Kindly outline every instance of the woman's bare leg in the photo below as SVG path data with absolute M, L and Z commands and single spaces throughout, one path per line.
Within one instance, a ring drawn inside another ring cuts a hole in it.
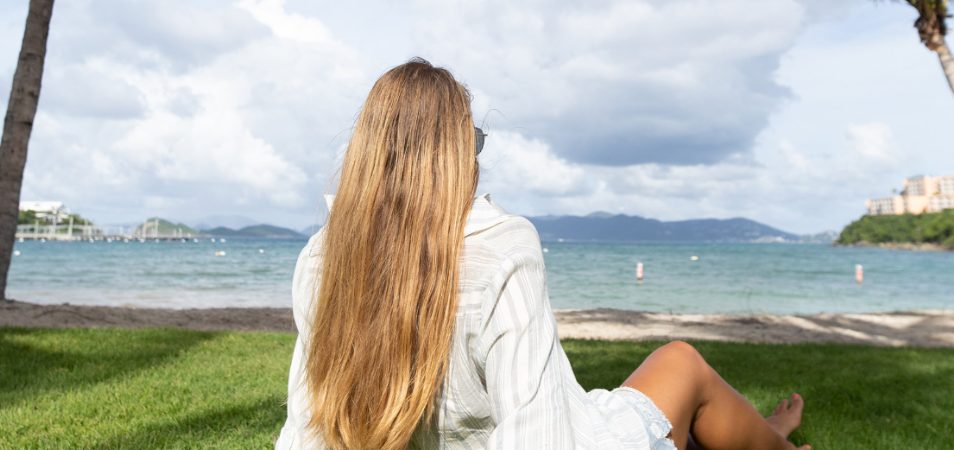
M 648 357 L 623 384 L 645 393 L 663 412 L 673 425 L 672 437 L 678 448 L 685 449 L 691 432 L 696 444 L 707 449 L 795 449 L 786 437 L 800 424 L 803 401 L 799 396 L 793 395 L 791 403 L 783 402 L 769 419 L 763 418 L 753 406 L 718 375 L 692 346 L 684 342 L 672 342 L 661 347 Z

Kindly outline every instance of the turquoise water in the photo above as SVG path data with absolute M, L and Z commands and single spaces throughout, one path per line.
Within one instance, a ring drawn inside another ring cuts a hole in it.
M 607 307 L 664 312 L 786 313 L 853 312 L 954 308 L 954 253 L 900 251 L 875 248 L 852 248 L 804 244 L 659 244 L 634 245 L 547 244 L 548 285 L 552 304 L 557 308 Z M 644 265 L 644 280 L 640 284 L 635 281 L 635 265 L 641 261 Z M 864 267 L 864 282 L 859 285 L 854 279 L 856 263 Z
M 869 248 L 845 248 L 822 245 L 762 244 L 578 244 L 546 242 L 547 283 L 553 307 L 568 309 L 603 307 L 666 312 L 699 313 L 793 313 L 877 311 L 954 308 L 954 253 L 915 252 Z M 292 269 L 305 240 L 264 240 L 238 239 L 213 243 L 204 238 L 197 242 L 18 242 L 10 274 L 8 297 L 30 302 L 166 307 L 289 306 Z M 865 266 L 865 282 L 859 286 L 854 280 L 855 263 Z M 645 277 L 642 283 L 635 281 L 635 263 L 643 262 Z

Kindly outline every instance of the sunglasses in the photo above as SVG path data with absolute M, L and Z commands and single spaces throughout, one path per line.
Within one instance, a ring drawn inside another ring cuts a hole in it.
M 480 128 L 475 126 L 476 144 L 476 153 L 479 154 L 482 150 L 484 145 L 485 137 L 488 135 Z

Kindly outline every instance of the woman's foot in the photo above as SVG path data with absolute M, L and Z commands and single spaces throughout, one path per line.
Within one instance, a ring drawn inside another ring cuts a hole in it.
M 782 400 L 775 409 L 771 416 L 766 419 L 770 426 L 778 433 L 787 438 L 794 430 L 800 426 L 802 414 L 804 406 L 804 401 L 798 393 L 793 393 L 790 399 Z

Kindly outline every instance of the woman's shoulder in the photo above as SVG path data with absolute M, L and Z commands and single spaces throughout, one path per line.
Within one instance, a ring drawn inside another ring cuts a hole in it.
M 491 199 L 489 194 L 484 194 L 476 198 L 465 230 L 465 245 L 486 247 L 501 257 L 511 258 L 526 257 L 538 257 L 542 260 L 542 254 L 539 235 L 533 223 L 525 217 L 510 213 L 498 205 Z
M 496 225 L 473 237 L 484 244 L 492 247 L 503 256 L 511 257 L 530 256 L 542 256 L 539 234 L 531 221 L 523 216 L 515 215 L 509 215 Z
M 316 273 L 320 268 L 321 256 L 323 252 L 323 246 L 325 230 L 322 226 L 316 233 L 311 236 L 300 252 L 296 264 L 293 285 L 298 288 L 300 284 L 307 284 Z
M 292 299 L 293 313 L 299 332 L 311 328 L 308 322 L 313 305 L 316 283 L 320 276 L 322 244 L 324 239 L 324 226 L 312 235 L 299 254 L 294 271 L 292 283 Z

